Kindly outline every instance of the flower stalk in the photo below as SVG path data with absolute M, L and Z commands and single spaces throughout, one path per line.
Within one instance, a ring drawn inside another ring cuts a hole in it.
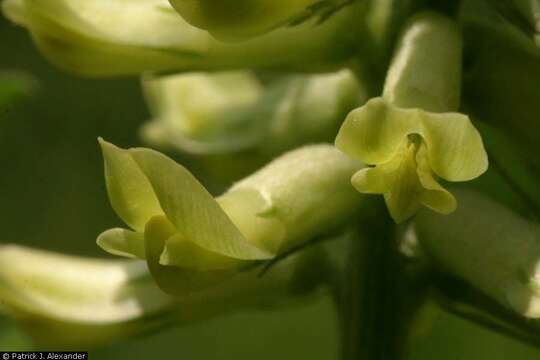
M 354 233 L 348 240 L 346 268 L 343 270 L 344 276 L 338 295 L 338 307 L 342 328 L 342 360 L 368 359 L 406 359 L 408 352 L 407 341 L 413 321 L 421 304 L 426 288 L 425 268 L 412 263 L 400 253 L 394 226 L 389 218 L 380 215 L 383 210 L 383 205 L 374 201 L 370 204 L 376 209 L 371 217 L 363 219 Z

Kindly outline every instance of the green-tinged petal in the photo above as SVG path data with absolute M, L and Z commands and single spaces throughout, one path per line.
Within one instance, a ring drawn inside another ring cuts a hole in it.
M 487 170 L 488 166 L 488 159 L 481 136 L 471 122 L 468 116 L 457 113 L 434 114 L 430 113 L 423 113 L 421 117 L 422 127 L 418 133 L 424 138 L 427 146 L 428 156 L 430 166 L 437 175 L 449 181 L 469 181 L 479 176 Z
M 239 259 L 269 259 L 274 255 L 248 241 L 208 192 L 193 176 L 189 171 L 169 158 L 157 152 L 147 149 L 129 149 L 130 154 L 145 175 L 152 186 L 161 206 L 168 218 L 174 225 L 178 234 L 196 244 L 201 248 L 227 256 Z
M 476 192 L 461 190 L 455 191 L 460 206 L 451 215 L 443 216 L 427 211 L 420 211 L 414 221 L 415 230 L 423 250 L 440 269 L 467 282 L 502 305 L 517 313 L 530 318 L 540 318 L 540 226 L 535 222 L 529 221 L 511 210 Z
M 142 233 L 119 228 L 115 228 L 106 231 L 99 235 L 97 239 L 97 245 L 108 253 L 115 255 L 131 258 L 145 259 L 146 257 L 145 252 L 144 237 Z
M 2 309 L 13 315 L 34 338 L 38 343 L 70 345 L 69 347 L 86 347 L 101 343 L 106 343 L 133 336 L 155 329 L 168 321 L 166 315 L 170 310 L 174 300 L 165 295 L 155 285 L 142 262 L 100 260 L 68 256 L 16 246 L 1 246 L 0 251 L 0 301 Z
M 128 151 L 119 148 L 112 144 L 100 139 L 99 141 L 103 152 L 105 167 L 105 178 L 110 201 L 113 208 L 122 220 L 131 227 L 136 230 L 142 232 L 147 221 L 153 216 L 158 215 L 163 213 L 158 200 L 150 183 Z
M 427 163 L 425 145 L 412 143 L 404 141 L 398 154 L 391 160 L 378 166 L 361 170 L 352 177 L 352 183 L 359 192 L 371 194 L 383 194 L 391 216 L 398 223 L 407 219 L 416 213 L 422 204 L 440 213 L 449 213 L 455 210 L 456 204 L 454 197 L 447 191 L 439 185 L 433 177 L 432 173 Z
M 391 175 L 393 171 L 389 171 L 391 167 L 395 168 L 391 165 L 399 165 L 400 163 L 399 158 L 396 159 L 385 164 L 387 166 L 367 167 L 355 173 L 351 180 L 352 184 L 359 192 L 369 194 L 383 194 L 392 190 L 394 180 Z
M 431 113 L 418 109 L 405 109 L 394 106 L 379 98 L 374 98 L 362 107 L 350 113 L 343 124 L 336 139 L 336 146 L 349 155 L 371 165 L 381 164 L 390 161 L 395 155 L 404 140 L 410 135 L 415 134 L 420 135 L 427 145 L 428 157 L 430 166 L 437 175 L 449 181 L 466 181 L 479 176 L 487 169 L 488 163 L 487 156 L 479 133 L 474 127 L 467 116 L 457 113 Z
M 381 98 L 374 98 L 361 107 L 351 112 L 347 117 L 338 133 L 335 143 L 338 148 L 349 155 L 369 165 L 387 162 L 393 157 L 408 135 L 419 131 L 420 124 L 418 119 L 420 110 L 401 109 L 391 105 Z
M 457 202 L 454 196 L 437 182 L 428 161 L 429 158 L 425 144 L 421 144 L 416 155 L 417 172 L 418 178 L 423 188 L 423 190 L 419 197 L 420 202 L 427 207 L 437 212 L 444 214 L 448 214 L 454 211 L 457 207 Z
M 390 213 L 393 219 L 397 222 L 401 222 L 414 214 L 420 207 L 419 197 L 423 189 L 418 179 L 415 160 L 416 145 L 407 143 L 405 140 L 402 145 L 407 147 L 390 161 L 374 168 L 370 168 L 364 169 L 355 174 L 352 179 L 353 184 L 357 190 L 363 193 L 378 193 L 383 194 Z

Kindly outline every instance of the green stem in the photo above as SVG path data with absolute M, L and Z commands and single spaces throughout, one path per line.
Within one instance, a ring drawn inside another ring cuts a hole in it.
M 388 220 L 370 223 L 370 231 L 351 239 L 349 246 L 349 257 L 340 299 L 343 340 L 342 359 L 347 360 L 367 359 L 371 360 L 386 359 L 399 359 L 401 352 L 401 332 L 399 324 L 399 299 L 394 292 L 399 288 L 396 283 L 398 272 L 396 267 L 395 256 L 398 250 L 394 247 L 393 224 Z
M 395 225 L 389 217 L 383 216 L 379 210 L 372 218 L 361 223 L 355 235 L 350 237 L 346 251 L 348 258 L 338 295 L 342 338 L 342 360 L 395 360 L 407 358 L 407 338 L 409 327 L 421 303 L 428 288 L 429 278 L 426 274 L 424 266 L 410 261 L 399 252 Z

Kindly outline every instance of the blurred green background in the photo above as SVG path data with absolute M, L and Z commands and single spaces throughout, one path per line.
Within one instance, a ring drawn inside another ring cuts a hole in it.
M 61 72 L 51 66 L 39 55 L 26 32 L 0 17 L 0 71 L 22 71 L 30 74 L 38 81 L 32 95 L 0 110 L 0 227 L 2 231 L 1 243 L 16 243 L 71 254 L 105 257 L 95 244 L 96 234 L 120 224 L 109 205 L 102 175 L 102 162 L 96 139 L 99 135 L 121 146 L 141 146 L 137 135 L 139 127 L 149 116 L 142 98 L 137 78 L 109 80 L 91 80 L 78 78 Z M 91 351 L 91 359 L 108 359 L 129 358 L 136 359 L 172 357 L 186 359 L 298 359 L 339 359 L 339 339 L 337 318 L 328 295 L 286 310 L 246 311 L 199 324 L 166 331 Z M 524 346 L 450 316 L 434 312 L 412 341 L 410 359 L 539 359 L 540 353 Z M 32 350 L 31 342 L 10 320 L 0 318 L 0 350 Z

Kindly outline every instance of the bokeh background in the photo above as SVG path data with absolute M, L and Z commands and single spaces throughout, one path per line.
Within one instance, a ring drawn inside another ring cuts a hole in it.
M 99 135 L 121 146 L 142 146 L 138 134 L 139 126 L 149 117 L 140 90 L 138 77 L 104 80 L 82 79 L 62 72 L 49 65 L 35 49 L 27 33 L 0 16 L 0 72 L 23 72 L 36 79 L 33 92 L 11 105 L 0 108 L 0 243 L 13 243 L 78 255 L 106 257 L 95 245 L 96 234 L 121 224 L 109 205 L 103 179 L 102 159 L 96 140 Z M 171 357 L 185 359 L 299 359 L 339 359 L 339 339 L 337 318 L 330 297 L 322 295 L 290 309 L 266 311 L 245 311 L 198 324 L 172 329 L 90 351 L 92 359 L 138 359 Z M 531 360 L 540 358 L 540 352 L 434 309 L 428 310 L 411 342 L 410 359 L 486 359 L 497 360 L 516 359 Z M 20 332 L 11 320 L 0 317 L 0 350 L 34 350 L 30 339 Z M 215 190 L 227 185 L 228 174 L 222 174 L 224 179 L 219 183 L 207 183 Z M 200 170 L 197 161 L 182 159 L 197 174 Z M 207 177 L 200 172 L 204 182 Z

